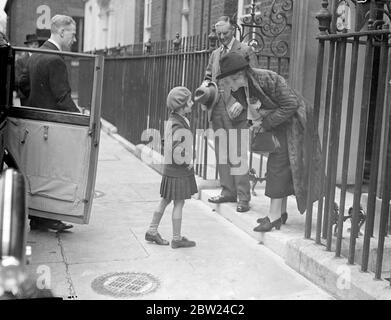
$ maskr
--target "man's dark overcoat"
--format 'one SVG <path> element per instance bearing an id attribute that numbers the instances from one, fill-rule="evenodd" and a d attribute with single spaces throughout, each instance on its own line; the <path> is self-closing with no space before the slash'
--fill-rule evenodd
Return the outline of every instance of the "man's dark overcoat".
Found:
<path id="1" fill-rule="evenodd" d="M 63 57 L 55 54 L 34 53 L 30 58 L 28 65 L 30 84 L 29 106 L 47 109 L 53 109 L 61 111 L 75 112 L 79 112 L 79 111 L 71 97 L 71 88 L 69 84 L 67 68 Z M 58 51 L 58 48 L 50 42 L 47 41 L 39 48 L 47 50 L 54 50 Z"/>

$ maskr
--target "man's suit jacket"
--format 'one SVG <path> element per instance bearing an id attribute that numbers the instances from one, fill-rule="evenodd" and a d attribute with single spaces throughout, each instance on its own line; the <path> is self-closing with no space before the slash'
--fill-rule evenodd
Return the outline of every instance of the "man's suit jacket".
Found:
<path id="1" fill-rule="evenodd" d="M 27 53 L 24 56 L 16 60 L 15 65 L 15 86 L 22 105 L 27 105 L 28 101 L 27 100 L 29 96 L 30 92 L 30 87 L 28 71 L 28 62 L 30 57 Z"/>
<path id="2" fill-rule="evenodd" d="M 222 53 L 221 46 L 212 52 L 206 70 L 204 79 L 218 83 L 219 90 L 224 91 L 223 98 L 225 102 L 227 107 L 231 106 L 236 101 L 231 95 L 230 90 L 226 90 L 219 81 L 216 80 L 216 78 L 220 73 L 220 61 Z M 230 52 L 236 52 L 243 55 L 249 62 L 250 66 L 254 68 L 258 68 L 258 63 L 257 58 L 253 49 L 247 45 L 235 39 L 232 46 Z M 208 112 L 209 119 L 211 119 L 211 115 L 213 111 L 212 107 Z"/>
<path id="3" fill-rule="evenodd" d="M 35 107 L 47 109 L 53 109 L 61 111 L 75 112 L 79 112 L 79 110 L 76 106 L 71 97 L 71 90 L 68 79 L 68 74 L 65 62 L 63 57 L 53 54 L 35 53 L 30 57 L 28 65 L 30 84 L 30 88 L 29 105 Z M 53 44 L 47 41 L 41 46 L 41 49 L 58 51 L 58 48 Z"/>

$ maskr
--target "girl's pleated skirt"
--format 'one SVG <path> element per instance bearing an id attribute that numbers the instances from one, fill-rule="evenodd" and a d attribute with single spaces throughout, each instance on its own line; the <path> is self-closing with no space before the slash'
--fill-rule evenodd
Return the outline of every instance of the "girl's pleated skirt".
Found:
<path id="1" fill-rule="evenodd" d="M 170 200 L 183 200 L 190 199 L 192 195 L 198 192 L 195 176 L 193 175 L 182 177 L 170 177 L 163 175 L 161 183 L 160 192 L 162 198 Z"/>

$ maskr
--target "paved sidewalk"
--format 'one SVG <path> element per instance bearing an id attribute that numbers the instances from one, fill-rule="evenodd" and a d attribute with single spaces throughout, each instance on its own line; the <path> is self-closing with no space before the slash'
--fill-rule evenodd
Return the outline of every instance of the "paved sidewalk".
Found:
<path id="1" fill-rule="evenodd" d="M 342 258 L 336 258 L 335 253 L 326 251 L 325 244 L 317 245 L 313 239 L 316 228 L 316 220 L 317 212 L 315 207 L 313 214 L 312 240 L 303 240 L 305 217 L 298 213 L 295 197 L 289 197 L 288 206 L 289 217 L 288 222 L 281 230 L 267 233 L 257 233 L 252 231 L 257 218 L 267 215 L 269 206 L 269 199 L 264 196 L 264 185 L 258 185 L 256 189 L 257 195 L 252 198 L 250 212 L 241 214 L 236 211 L 236 205 L 231 203 L 215 205 L 208 202 L 208 198 L 220 192 L 218 181 L 212 177 L 207 180 L 198 179 L 198 183 L 200 192 L 199 197 L 213 212 L 219 215 L 272 251 L 282 258 L 286 264 L 307 278 L 312 282 L 340 299 L 359 299 L 366 300 L 370 299 L 391 300 L 391 286 L 386 280 L 374 281 L 374 270 L 377 253 L 377 248 L 375 239 L 371 241 L 369 268 L 372 272 L 362 273 L 359 264 L 362 255 L 363 237 L 357 238 L 356 251 L 356 265 L 348 265 L 346 259 L 349 249 L 349 223 L 344 224 L 344 237 L 342 243 Z M 102 128 L 106 132 L 129 151 L 144 161 L 152 159 L 156 162 L 149 165 L 160 173 L 161 168 L 162 156 L 143 145 L 136 146 L 117 134 L 117 128 L 102 119 Z M 386 238 L 383 266 L 384 273 L 383 278 L 388 278 L 391 265 L 391 240 Z M 353 195 L 348 192 L 346 200 L 346 211 L 353 202 Z M 259 161 L 254 158 L 253 167 L 259 167 Z M 210 175 L 214 176 L 211 166 L 208 171 Z M 363 202 L 365 207 L 365 195 L 363 195 Z M 338 202 L 339 192 L 335 196 Z M 333 248 L 335 248 L 335 239 L 333 239 Z M 376 229 L 376 216 L 375 218 L 375 231 Z"/>
<path id="2" fill-rule="evenodd" d="M 96 190 L 99 197 L 94 200 L 90 225 L 76 225 L 72 232 L 60 234 L 34 231 L 28 233 L 28 242 L 32 247 L 32 262 L 29 266 L 29 272 L 41 278 L 48 270 L 51 278 L 46 278 L 55 294 L 65 298 L 90 299 L 115 299 L 110 296 L 96 293 L 91 287 L 91 283 L 98 277 L 109 273 L 124 272 L 146 273 L 154 276 L 159 281 L 159 286 L 154 292 L 141 296 L 130 297 L 129 299 L 150 299 L 154 300 L 183 299 L 334 299 L 330 295 L 317 287 L 287 266 L 282 259 L 225 219 L 215 213 L 201 201 L 193 199 L 187 202 L 185 206 L 182 231 L 184 235 L 197 242 L 196 248 L 174 250 L 169 247 L 162 247 L 145 242 L 144 235 L 159 199 L 160 175 L 143 163 L 115 140 L 102 131 Z M 171 205 L 163 218 L 160 232 L 167 240 L 171 238 Z"/>

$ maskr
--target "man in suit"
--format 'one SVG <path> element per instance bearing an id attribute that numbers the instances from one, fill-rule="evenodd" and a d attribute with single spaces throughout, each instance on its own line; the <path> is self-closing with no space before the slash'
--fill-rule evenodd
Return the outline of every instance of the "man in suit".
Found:
<path id="1" fill-rule="evenodd" d="M 29 106 L 71 112 L 80 112 L 72 99 L 71 94 L 71 90 L 68 79 L 68 74 L 65 62 L 62 56 L 56 54 L 34 53 L 30 58 L 28 65 L 30 84 Z M 45 50 L 66 51 L 70 51 L 72 45 L 76 40 L 76 23 L 71 17 L 63 15 L 57 15 L 52 18 L 51 25 L 51 36 L 40 48 Z M 31 230 L 40 229 L 52 229 L 58 231 L 62 231 L 74 227 L 57 220 L 35 217 L 30 217 L 30 226 Z"/>
<path id="2" fill-rule="evenodd" d="M 54 54 L 34 53 L 30 58 L 28 66 L 31 90 L 29 100 L 29 106 L 47 109 L 54 109 L 59 111 L 76 112 L 80 112 L 71 97 L 71 89 L 69 84 L 67 68 L 63 57 L 59 55 Z M 71 17 L 62 15 L 57 15 L 52 18 L 51 33 L 50 37 L 41 47 L 40 49 L 60 51 L 70 51 L 72 45 L 76 40 L 76 23 Z"/>
<path id="3" fill-rule="evenodd" d="M 21 104 L 23 106 L 28 106 L 28 99 L 30 92 L 30 85 L 28 75 L 28 62 L 30 58 L 31 54 L 30 52 L 25 52 L 24 55 L 18 58 L 15 63 L 15 88 Z M 32 48 L 38 48 L 40 45 L 39 40 L 36 34 L 28 34 L 24 43 L 27 47 Z"/>
<path id="4" fill-rule="evenodd" d="M 207 86 L 210 81 L 216 82 L 218 86 L 220 96 L 218 101 L 208 112 L 209 119 L 215 132 L 220 129 L 225 129 L 228 137 L 228 130 L 237 130 L 237 151 L 241 151 L 240 140 L 241 129 L 248 129 L 247 112 L 247 105 L 245 100 L 243 101 L 244 94 L 231 94 L 230 88 L 224 86 L 224 81 L 219 81 L 217 78 L 220 73 L 220 59 L 226 54 L 230 52 L 236 52 L 244 56 L 253 68 L 258 66 L 257 58 L 253 50 L 248 46 L 235 39 L 235 27 L 229 17 L 224 16 L 219 19 L 215 26 L 217 35 L 219 39 L 221 46 L 212 52 L 206 71 L 203 85 Z M 232 174 L 236 166 L 230 162 L 228 157 L 228 163 L 223 163 L 218 155 L 222 152 L 219 148 L 219 144 L 215 142 L 215 149 L 217 164 L 222 190 L 220 195 L 209 199 L 209 202 L 215 203 L 232 202 L 238 202 L 237 209 L 238 212 L 246 212 L 250 210 L 249 203 L 251 198 L 249 177 L 248 173 L 236 174 Z M 240 158 L 242 162 L 247 161 L 247 155 L 241 155 L 236 153 Z M 227 149 L 233 144 L 228 140 Z M 228 150 L 224 150 L 227 155 L 230 154 Z M 242 166 L 247 164 L 241 163 Z"/>

